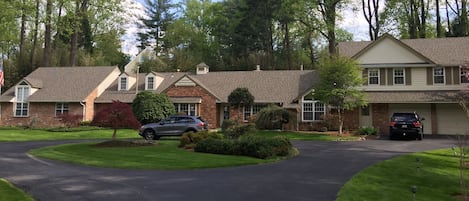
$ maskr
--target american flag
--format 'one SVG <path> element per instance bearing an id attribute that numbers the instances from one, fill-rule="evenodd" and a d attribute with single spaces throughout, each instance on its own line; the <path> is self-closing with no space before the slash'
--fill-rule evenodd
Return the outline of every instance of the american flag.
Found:
<path id="1" fill-rule="evenodd" d="M 4 61 L 0 60 L 0 87 L 3 86 L 4 86 L 4 78 L 3 65 L 2 67 L 3 62 Z"/>

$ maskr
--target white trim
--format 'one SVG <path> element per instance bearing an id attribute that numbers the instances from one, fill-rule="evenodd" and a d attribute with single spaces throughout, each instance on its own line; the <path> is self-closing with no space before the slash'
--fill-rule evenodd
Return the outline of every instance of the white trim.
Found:
<path id="1" fill-rule="evenodd" d="M 434 67 L 432 73 L 433 84 L 436 85 L 445 85 L 446 83 L 446 76 L 445 67 Z M 435 70 L 438 69 L 442 69 L 442 71 L 443 83 L 436 83 L 435 80 Z M 440 76 L 442 75 L 437 75 Z"/>
<path id="2" fill-rule="evenodd" d="M 129 86 L 129 77 L 126 75 L 121 75 L 120 77 L 119 75 L 118 82 L 118 91 L 124 91 L 128 90 Z M 122 86 L 123 84 L 123 78 L 125 78 L 125 86 L 126 87 Z"/>
<path id="3" fill-rule="evenodd" d="M 368 69 L 368 85 L 380 85 L 380 70 L 376 68 L 371 68 L 373 69 Z M 376 71 L 377 73 L 377 82 L 376 84 L 372 83 L 370 83 L 370 78 L 372 77 L 370 73 L 372 72 L 370 71 Z M 373 77 L 375 77 L 374 75 Z"/>
<path id="4" fill-rule="evenodd" d="M 403 68 L 393 68 L 393 85 L 405 85 L 406 83 L 406 76 L 405 69 Z M 396 78 L 400 78 L 398 77 L 396 77 L 396 71 L 398 70 L 402 70 L 402 75 L 403 83 L 396 83 Z"/>
<path id="5" fill-rule="evenodd" d="M 156 76 L 152 75 L 147 75 L 145 79 L 145 90 L 154 90 L 156 85 Z M 151 88 L 149 85 L 149 79 L 151 78 L 153 79 L 152 83 L 153 83 Z"/>

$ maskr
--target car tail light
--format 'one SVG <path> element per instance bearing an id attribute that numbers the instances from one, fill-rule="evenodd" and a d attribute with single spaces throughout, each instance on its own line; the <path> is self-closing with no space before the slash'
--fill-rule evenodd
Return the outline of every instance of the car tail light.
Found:
<path id="1" fill-rule="evenodd" d="M 198 124 L 199 127 L 204 127 L 205 125 L 205 123 L 201 122 L 199 123 Z"/>
<path id="2" fill-rule="evenodd" d="M 421 127 L 421 123 L 418 121 L 414 122 L 413 123 L 414 127 Z"/>
<path id="3" fill-rule="evenodd" d="M 391 123 L 390 121 L 390 126 L 393 127 L 395 126 L 396 122 L 392 121 Z"/>

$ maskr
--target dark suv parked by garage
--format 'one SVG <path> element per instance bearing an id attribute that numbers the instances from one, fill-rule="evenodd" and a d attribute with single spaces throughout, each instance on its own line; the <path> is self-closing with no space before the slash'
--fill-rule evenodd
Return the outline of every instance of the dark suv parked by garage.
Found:
<path id="1" fill-rule="evenodd" d="M 144 125 L 140 128 L 139 135 L 143 137 L 148 140 L 158 140 L 162 136 L 179 136 L 186 132 L 196 132 L 208 129 L 208 123 L 198 116 L 178 115 L 174 116 L 171 116 L 158 122 Z"/>
<path id="2" fill-rule="evenodd" d="M 423 138 L 423 125 L 422 120 L 423 122 L 424 118 L 422 118 L 416 113 L 394 113 L 391 118 L 390 123 L 390 139 L 395 139 L 399 137 L 404 137 L 406 138 L 422 140 Z"/>

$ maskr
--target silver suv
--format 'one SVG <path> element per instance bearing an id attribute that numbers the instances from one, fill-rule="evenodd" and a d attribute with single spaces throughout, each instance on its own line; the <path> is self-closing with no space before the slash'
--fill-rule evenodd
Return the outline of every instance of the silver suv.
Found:
<path id="1" fill-rule="evenodd" d="M 203 130 L 208 130 L 208 123 L 198 116 L 177 115 L 175 116 L 171 116 L 158 122 L 144 125 L 140 128 L 139 135 L 148 140 L 158 140 L 162 136 L 179 136 L 186 132 L 197 132 Z"/>

